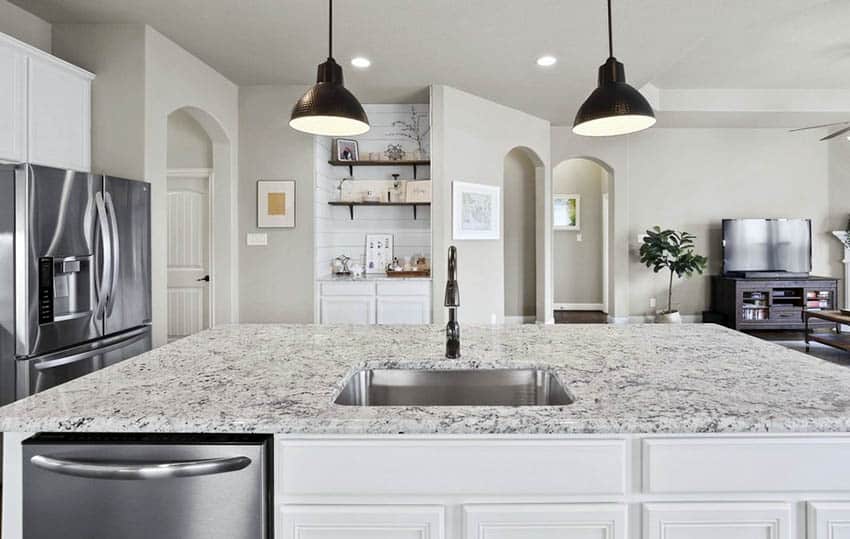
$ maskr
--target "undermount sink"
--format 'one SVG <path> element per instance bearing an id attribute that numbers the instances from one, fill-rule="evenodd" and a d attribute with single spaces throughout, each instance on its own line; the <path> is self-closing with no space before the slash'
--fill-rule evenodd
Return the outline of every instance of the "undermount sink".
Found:
<path id="1" fill-rule="evenodd" d="M 356 406 L 562 406 L 572 404 L 575 399 L 552 372 L 541 369 L 526 368 L 522 369 L 479 369 L 457 370 L 407 369 L 363 369 L 354 373 L 347 379 L 343 389 L 335 401 L 337 405 Z"/>

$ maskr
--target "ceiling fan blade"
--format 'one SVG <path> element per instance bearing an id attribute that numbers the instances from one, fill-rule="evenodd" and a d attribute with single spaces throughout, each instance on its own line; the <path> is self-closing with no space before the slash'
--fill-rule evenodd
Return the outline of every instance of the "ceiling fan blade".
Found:
<path id="1" fill-rule="evenodd" d="M 789 132 L 794 132 L 806 130 L 822 128 L 850 124 L 850 121 L 842 121 L 844 122 L 839 122 L 827 124 L 817 125 L 799 128 L 789 130 Z"/>
<path id="2" fill-rule="evenodd" d="M 848 132 L 850 132 L 850 127 L 846 127 L 836 132 L 830 134 L 825 137 L 821 138 L 820 141 L 825 141 L 836 137 Z"/>

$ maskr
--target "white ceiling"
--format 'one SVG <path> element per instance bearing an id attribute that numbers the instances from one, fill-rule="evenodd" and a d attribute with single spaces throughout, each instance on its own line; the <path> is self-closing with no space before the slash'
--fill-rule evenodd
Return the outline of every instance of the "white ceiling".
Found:
<path id="1" fill-rule="evenodd" d="M 556 124 L 571 124 L 576 109 L 595 85 L 597 67 L 607 58 L 605 0 L 338 0 L 335 5 L 335 57 L 345 68 L 347 85 L 363 102 L 400 102 L 427 99 L 426 87 L 433 82 L 451 85 L 545 118 Z M 850 0 L 614 0 L 615 55 L 625 63 L 628 81 L 638 88 L 649 81 L 662 88 L 850 88 L 850 38 L 845 26 L 850 18 Z M 313 82 L 316 67 L 327 55 L 327 3 L 321 0 L 11 0 L 18 5 L 53 23 L 96 22 L 148 23 L 240 85 Z M 347 63 L 358 54 L 372 59 L 372 68 L 357 71 Z M 535 58 L 551 53 L 560 59 L 552 69 L 535 66 Z"/>

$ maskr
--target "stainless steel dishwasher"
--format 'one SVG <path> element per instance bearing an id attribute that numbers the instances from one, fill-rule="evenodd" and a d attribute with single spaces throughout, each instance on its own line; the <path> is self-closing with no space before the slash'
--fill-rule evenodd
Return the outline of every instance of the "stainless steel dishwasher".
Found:
<path id="1" fill-rule="evenodd" d="M 258 435 L 138 435 L 40 434 L 23 441 L 23 539 L 112 539 L 116 538 L 131 539 L 270 539 L 272 526 L 271 505 L 271 437 Z"/>

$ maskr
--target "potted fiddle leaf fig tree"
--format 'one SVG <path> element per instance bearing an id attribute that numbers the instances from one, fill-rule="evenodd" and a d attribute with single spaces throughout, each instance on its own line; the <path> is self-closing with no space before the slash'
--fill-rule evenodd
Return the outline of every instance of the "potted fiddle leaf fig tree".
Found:
<path id="1" fill-rule="evenodd" d="M 656 323 L 681 323 L 680 313 L 673 309 L 672 296 L 673 280 L 674 276 L 679 278 L 692 276 L 694 272 L 702 275 L 707 265 L 707 258 L 694 252 L 694 244 L 695 236 L 684 231 L 664 230 L 657 226 L 651 230 L 647 230 L 640 249 L 640 261 L 657 273 L 664 271 L 669 271 L 669 280 L 667 298 L 667 309 L 656 313 Z"/>

